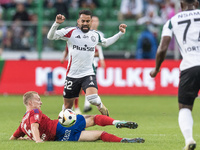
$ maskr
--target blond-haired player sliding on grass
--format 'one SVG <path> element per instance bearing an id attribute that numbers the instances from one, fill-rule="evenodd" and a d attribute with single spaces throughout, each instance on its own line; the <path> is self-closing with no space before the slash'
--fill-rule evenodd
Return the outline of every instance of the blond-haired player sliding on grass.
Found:
<path id="1" fill-rule="evenodd" d="M 11 137 L 10 140 L 21 139 L 30 139 L 38 143 L 45 141 L 92 141 L 101 140 L 105 142 L 111 142 L 134 143 L 144 143 L 144 139 L 140 138 L 131 138 L 133 139 L 125 138 L 121 138 L 103 131 L 93 130 L 85 130 L 85 128 L 97 125 L 101 126 L 114 125 L 118 128 L 123 128 L 123 127 L 127 128 L 134 129 L 138 127 L 137 123 L 133 122 L 128 122 L 116 120 L 107 116 L 103 115 L 97 115 L 87 116 L 77 115 L 77 119 L 75 124 L 70 127 L 65 127 L 60 124 L 56 118 L 56 120 L 52 120 L 44 114 L 42 113 L 41 108 L 42 102 L 38 93 L 33 91 L 29 91 L 23 95 L 23 101 L 26 108 L 26 112 L 22 119 L 22 121 L 17 129 Z M 29 137 L 24 138 L 25 134 Z"/>

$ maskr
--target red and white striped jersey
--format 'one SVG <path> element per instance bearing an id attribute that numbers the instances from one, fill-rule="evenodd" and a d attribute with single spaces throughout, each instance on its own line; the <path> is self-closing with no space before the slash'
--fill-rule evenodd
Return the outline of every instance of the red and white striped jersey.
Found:
<path id="1" fill-rule="evenodd" d="M 95 48 L 96 45 L 99 44 L 106 47 L 112 44 L 118 40 L 123 34 L 124 33 L 120 32 L 111 37 L 107 39 L 106 39 L 100 34 L 96 31 L 95 30 L 91 30 L 86 33 L 84 33 L 77 27 L 61 28 L 63 29 L 57 30 L 57 29 L 59 25 L 58 23 L 54 23 L 51 28 L 47 36 L 49 40 L 65 40 L 67 43 L 69 52 L 68 56 L 68 60 L 67 75 L 68 77 L 77 78 L 78 78 L 90 75 L 95 75 L 94 71 L 92 66 L 94 58 Z"/>

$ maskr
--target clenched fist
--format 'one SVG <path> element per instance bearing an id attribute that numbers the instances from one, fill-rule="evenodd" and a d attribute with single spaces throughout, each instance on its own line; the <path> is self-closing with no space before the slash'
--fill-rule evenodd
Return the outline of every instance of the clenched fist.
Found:
<path id="1" fill-rule="evenodd" d="M 60 14 L 59 13 L 56 17 L 56 23 L 59 23 L 60 24 L 64 22 L 65 18 L 65 16 Z"/>
<path id="2" fill-rule="evenodd" d="M 126 29 L 127 25 L 125 24 L 120 24 L 119 26 L 119 30 L 123 33 L 127 32 L 126 31 Z"/>

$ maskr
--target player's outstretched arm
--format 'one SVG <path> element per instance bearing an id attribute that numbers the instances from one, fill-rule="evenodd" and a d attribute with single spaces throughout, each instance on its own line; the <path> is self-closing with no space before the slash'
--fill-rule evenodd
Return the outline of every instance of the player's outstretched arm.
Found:
<path id="1" fill-rule="evenodd" d="M 109 38 L 105 39 L 103 38 L 101 45 L 105 47 L 109 46 L 116 42 L 124 33 L 125 35 L 127 25 L 125 24 L 120 24 L 119 27 L 120 32 Z"/>
<path id="2" fill-rule="evenodd" d="M 49 31 L 47 35 L 47 38 L 50 40 L 56 40 L 60 39 L 60 37 L 62 36 L 62 32 L 60 36 L 58 32 L 56 35 L 57 28 L 58 28 L 60 24 L 64 22 L 65 18 L 63 15 L 59 14 L 56 16 L 56 18 L 54 24 L 52 26 Z"/>
<path id="3" fill-rule="evenodd" d="M 161 41 L 156 54 L 156 65 L 154 69 L 150 72 L 150 75 L 152 78 L 157 77 L 155 76 L 159 73 L 161 65 L 165 58 L 168 47 L 171 40 L 171 37 L 169 36 L 163 36 L 161 39 Z"/>

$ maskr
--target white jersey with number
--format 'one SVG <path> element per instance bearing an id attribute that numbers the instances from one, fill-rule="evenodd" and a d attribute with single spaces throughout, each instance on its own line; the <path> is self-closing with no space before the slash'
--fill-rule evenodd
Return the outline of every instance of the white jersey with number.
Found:
<path id="1" fill-rule="evenodd" d="M 188 11 L 184 11 L 177 14 L 169 20 L 166 23 L 163 28 L 162 36 L 171 36 L 171 38 L 173 33 L 175 37 L 179 46 L 180 51 L 183 58 L 183 59 L 180 65 L 180 69 L 181 71 L 195 66 L 199 66 L 200 64 L 200 10 L 192 10 Z"/>
<path id="2" fill-rule="evenodd" d="M 67 41 L 68 49 L 69 50 L 68 59 L 67 76 L 70 77 L 74 78 L 78 78 L 90 75 L 95 75 L 92 64 L 93 64 L 95 49 L 95 45 L 99 44 L 103 46 L 108 46 L 112 44 L 118 40 L 123 34 L 124 33 L 120 32 L 114 35 L 114 36 L 107 39 L 103 38 L 99 33 L 93 30 L 91 30 L 87 33 L 83 33 L 78 27 L 62 28 L 61 30 L 57 30 L 57 29 L 59 25 L 58 23 L 54 23 L 51 28 L 47 36 L 48 39 L 53 40 L 59 40 L 59 39 Z"/>

